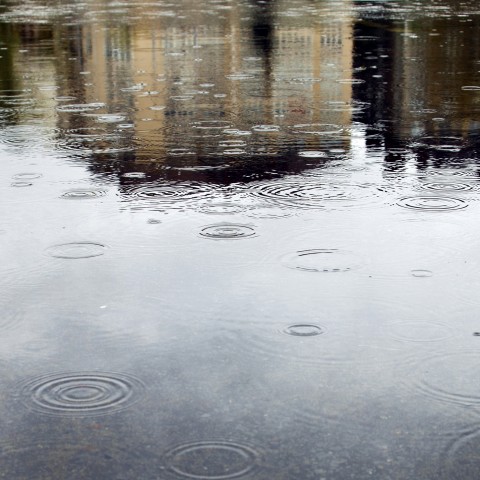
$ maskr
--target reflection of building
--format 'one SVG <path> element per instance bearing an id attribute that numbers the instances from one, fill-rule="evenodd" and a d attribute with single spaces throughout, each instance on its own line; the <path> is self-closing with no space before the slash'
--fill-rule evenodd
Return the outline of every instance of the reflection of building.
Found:
<path id="1" fill-rule="evenodd" d="M 480 98 L 468 89 L 468 85 L 479 85 L 478 66 L 474 60 L 480 58 L 480 47 L 470 41 L 480 35 L 480 22 L 462 20 L 446 16 L 422 16 L 420 21 L 413 18 L 402 20 L 387 20 L 383 18 L 364 19 L 355 23 L 354 50 L 354 68 L 365 83 L 354 86 L 354 98 L 369 103 L 369 107 L 360 118 L 371 130 L 371 146 L 377 148 L 382 144 L 391 169 L 401 168 L 407 157 L 400 152 L 407 147 L 415 152 L 418 167 L 423 168 L 431 159 L 440 164 L 476 155 L 477 148 L 478 125 L 475 120 L 475 114 L 480 108 Z M 459 152 L 453 147 L 442 152 L 442 148 L 425 148 L 414 141 L 424 137 L 454 137 L 465 139 Z M 464 25 L 460 31 L 457 26 L 460 22 Z M 433 139 L 426 142 L 435 143 L 440 141 Z"/>
<path id="2" fill-rule="evenodd" d="M 134 125 L 137 148 L 135 154 L 136 162 L 169 162 L 169 152 L 177 153 L 171 162 L 201 163 L 223 155 L 224 151 L 208 132 L 191 129 L 195 121 L 221 121 L 235 129 L 248 132 L 254 124 L 278 125 L 282 130 L 294 124 L 315 123 L 332 123 L 349 126 L 350 118 L 351 84 L 338 81 L 351 78 L 352 23 L 345 17 L 336 22 L 319 23 L 282 14 L 289 5 L 267 4 L 262 7 L 252 4 L 249 8 L 235 4 L 218 10 L 216 15 L 197 12 L 196 24 L 186 24 L 179 28 L 178 23 L 168 21 L 171 11 L 159 11 L 146 21 L 115 25 L 110 21 L 105 27 L 97 25 L 83 28 L 82 41 L 84 56 L 83 70 L 88 74 L 79 78 L 94 85 L 85 89 L 87 102 L 105 102 L 110 112 L 126 113 L 126 121 Z M 270 156 L 281 155 L 284 148 L 282 135 L 260 138 L 256 135 L 243 137 L 244 148 L 239 149 L 238 159 L 265 154 Z M 299 141 L 304 145 L 322 146 L 322 137 L 312 135 Z M 182 149 L 190 155 L 180 159 Z M 345 6 L 349 7 L 351 1 L 345 0 Z"/>
<path id="3" fill-rule="evenodd" d="M 335 22 L 318 23 L 308 13 L 309 4 L 292 7 L 285 2 L 269 2 L 238 5 L 214 3 L 208 12 L 192 2 L 188 17 L 183 19 L 181 6 L 155 7 L 151 5 L 114 5 L 96 4 L 87 12 L 78 12 L 79 23 L 38 25 L 24 26 L 24 43 L 29 37 L 39 44 L 48 35 L 48 60 L 37 56 L 42 65 L 33 64 L 45 73 L 46 83 L 59 88 L 49 92 L 51 111 L 55 111 L 55 96 L 70 97 L 74 103 L 103 103 L 107 106 L 100 113 L 118 114 L 134 139 L 135 148 L 122 156 L 124 161 L 159 166 L 163 164 L 180 165 L 220 163 L 226 155 L 231 155 L 234 162 L 253 168 L 262 161 L 279 161 L 287 170 L 297 143 L 305 147 L 328 147 L 324 137 L 309 135 L 284 141 L 289 127 L 296 124 L 327 123 L 349 124 L 351 113 L 348 107 L 351 95 L 351 85 L 337 81 L 351 76 L 351 23 L 347 17 Z M 238 139 L 232 134 L 222 146 L 210 130 L 195 128 L 195 123 L 207 121 L 248 133 L 254 125 L 277 125 L 281 135 L 245 135 Z M 61 131 L 91 127 L 113 130 L 117 124 L 97 124 L 94 115 L 71 112 L 49 117 L 57 120 Z M 342 102 L 347 108 L 330 108 L 332 102 Z M 350 9 L 350 0 L 344 0 L 345 11 Z M 348 137 L 341 140 L 348 148 Z"/>

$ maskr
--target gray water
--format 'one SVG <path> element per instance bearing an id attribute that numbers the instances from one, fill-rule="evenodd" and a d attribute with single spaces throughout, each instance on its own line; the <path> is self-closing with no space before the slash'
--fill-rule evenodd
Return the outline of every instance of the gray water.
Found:
<path id="1" fill-rule="evenodd" d="M 231 480 L 340 480 L 353 479 L 478 480 L 480 465 L 480 333 L 479 300 L 480 170 L 480 7 L 477 1 L 420 0 L 416 1 L 291 0 L 101 1 L 7 0 L 0 5 L 0 239 L 1 243 L 0 390 L 0 477 L 11 480 Z"/>

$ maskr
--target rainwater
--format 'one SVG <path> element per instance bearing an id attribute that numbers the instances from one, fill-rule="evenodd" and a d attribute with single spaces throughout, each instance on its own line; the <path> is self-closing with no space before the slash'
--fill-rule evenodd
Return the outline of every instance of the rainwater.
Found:
<path id="1" fill-rule="evenodd" d="M 480 469 L 480 248 L 480 6 L 476 0 L 288 0 L 5 0 L 0 7 L 0 286 L 0 477 L 11 480 L 367 480 L 478 480 Z"/>

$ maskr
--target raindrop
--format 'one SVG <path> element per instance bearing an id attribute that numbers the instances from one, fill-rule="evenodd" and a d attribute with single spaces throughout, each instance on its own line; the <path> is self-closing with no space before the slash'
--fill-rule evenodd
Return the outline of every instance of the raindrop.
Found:
<path id="1" fill-rule="evenodd" d="M 11 177 L 15 180 L 34 180 L 43 176 L 41 173 L 18 173 Z"/>
<path id="2" fill-rule="evenodd" d="M 198 121 L 193 123 L 193 128 L 200 129 L 218 129 L 222 130 L 228 128 L 232 126 L 230 122 L 217 120 L 213 120 L 207 121 L 209 120 L 205 121 Z"/>
<path id="3" fill-rule="evenodd" d="M 474 185 L 466 183 L 452 182 L 430 182 L 428 183 L 423 183 L 421 186 L 422 189 L 434 191 L 459 192 L 468 191 L 474 189 Z"/>
<path id="4" fill-rule="evenodd" d="M 259 133 L 275 133 L 280 131 L 280 127 L 277 125 L 254 125 L 252 128 L 253 131 Z"/>
<path id="5" fill-rule="evenodd" d="M 101 103 L 89 103 L 87 104 L 76 104 L 60 105 L 56 107 L 57 111 L 62 112 L 79 112 L 79 113 L 88 111 L 97 110 L 105 107 L 105 104 Z"/>
<path id="6" fill-rule="evenodd" d="M 122 173 L 122 177 L 127 178 L 134 178 L 141 179 L 146 177 L 146 174 L 143 172 L 127 172 L 123 174 Z"/>
<path id="7" fill-rule="evenodd" d="M 28 187 L 33 186 L 33 183 L 30 182 L 18 181 L 11 183 L 12 188 L 13 187 Z"/>
<path id="8" fill-rule="evenodd" d="M 398 205 L 402 207 L 420 211 L 445 211 L 456 210 L 465 208 L 469 205 L 462 200 L 454 198 L 429 196 L 427 197 L 407 197 L 399 200 Z"/>
<path id="9" fill-rule="evenodd" d="M 303 179 L 300 181 L 278 181 L 261 183 L 251 186 L 250 191 L 252 195 L 260 197 L 263 200 L 271 201 L 280 204 L 302 208 L 325 208 L 325 201 L 337 201 L 350 199 L 351 195 L 346 192 L 345 188 L 341 188 L 340 184 L 335 185 L 331 184 L 308 181 Z"/>
<path id="10" fill-rule="evenodd" d="M 288 335 L 305 337 L 316 336 L 323 334 L 326 330 L 324 328 L 318 325 L 312 324 L 293 324 L 295 325 L 290 325 L 284 328 L 281 332 Z"/>
<path id="11" fill-rule="evenodd" d="M 219 441 L 204 441 L 181 445 L 169 451 L 165 455 L 165 461 L 169 470 L 183 477 L 203 480 L 223 480 L 240 477 L 249 473 L 255 468 L 259 455 L 255 450 L 247 446 L 231 442 Z"/>
<path id="12" fill-rule="evenodd" d="M 357 267 L 358 260 L 349 252 L 336 249 L 325 249 L 311 249 L 298 251 L 284 255 L 281 259 L 282 263 L 286 266 L 293 269 L 309 272 L 322 273 L 332 273 L 347 272 Z"/>
<path id="13" fill-rule="evenodd" d="M 195 155 L 195 152 L 186 148 L 176 148 L 166 151 L 167 155 L 176 156 Z"/>
<path id="14" fill-rule="evenodd" d="M 170 99 L 176 101 L 186 101 L 191 100 L 195 97 L 192 95 L 178 95 L 174 96 L 171 96 Z"/>
<path id="15" fill-rule="evenodd" d="M 293 125 L 291 128 L 294 133 L 302 134 L 319 135 L 333 135 L 342 133 L 342 129 L 339 125 L 331 124 L 314 123 L 312 124 L 301 124 Z"/>
<path id="16" fill-rule="evenodd" d="M 220 142 L 219 141 L 219 146 L 222 147 L 229 148 L 242 147 L 246 146 L 246 142 L 242 140 L 225 140 Z"/>
<path id="17" fill-rule="evenodd" d="M 104 114 L 96 117 L 96 121 L 102 123 L 116 123 L 124 121 L 126 119 L 125 115 L 117 114 Z"/>
<path id="18" fill-rule="evenodd" d="M 40 413 L 55 415 L 74 416 L 85 416 L 109 414 L 128 408 L 139 400 L 144 389 L 143 383 L 135 377 L 123 374 L 96 372 L 88 372 L 72 373 L 68 372 L 41 376 L 29 381 L 23 385 L 21 393 L 24 404 L 29 408 Z"/>
<path id="19" fill-rule="evenodd" d="M 230 148 L 222 151 L 223 156 L 224 155 L 231 156 L 237 156 L 246 154 L 246 150 L 239 148 Z"/>
<path id="20" fill-rule="evenodd" d="M 232 203 L 226 202 L 220 202 L 216 203 L 206 203 L 198 206 L 197 210 L 202 213 L 209 214 L 235 214 L 243 212 L 246 208 L 244 206 Z"/>
<path id="21" fill-rule="evenodd" d="M 73 243 L 57 244 L 46 249 L 47 254 L 52 257 L 66 259 L 79 259 L 96 257 L 103 255 L 108 247 L 105 245 L 99 243 L 87 242 L 71 242 Z"/>
<path id="22" fill-rule="evenodd" d="M 430 277 L 434 274 L 429 270 L 421 269 L 414 269 L 416 270 L 411 270 L 411 275 L 418 278 L 425 278 Z"/>
<path id="23" fill-rule="evenodd" d="M 56 99 L 54 100 L 61 102 L 72 101 L 76 100 L 76 97 L 72 96 L 59 96 L 54 98 Z"/>
<path id="24" fill-rule="evenodd" d="M 134 187 L 127 189 L 125 194 L 139 201 L 134 207 L 136 208 L 167 207 L 174 208 L 181 208 L 192 203 L 197 204 L 198 201 L 209 198 L 214 193 L 214 189 L 209 185 L 205 183 L 185 182 L 179 182 L 177 183 L 172 182 L 161 184 L 148 184 Z"/>
<path id="25" fill-rule="evenodd" d="M 61 195 L 62 198 L 78 200 L 76 199 L 88 199 L 101 197 L 106 195 L 106 191 L 97 189 L 92 189 L 84 188 L 86 189 L 76 188 L 78 189 L 73 189 L 66 192 Z"/>
<path id="26" fill-rule="evenodd" d="M 244 131 L 236 129 L 226 129 L 221 132 L 228 135 L 237 136 L 248 136 L 252 135 L 252 132 L 250 131 Z"/>
<path id="27" fill-rule="evenodd" d="M 312 150 L 309 150 L 305 151 L 301 151 L 297 154 L 300 156 L 306 158 L 317 158 L 326 157 L 327 155 L 325 152 Z"/>
<path id="28" fill-rule="evenodd" d="M 256 232 L 254 228 L 249 225 L 229 223 L 221 223 L 218 224 L 206 226 L 201 229 L 199 235 L 206 238 L 217 240 L 230 240 L 248 238 L 256 236 Z"/>

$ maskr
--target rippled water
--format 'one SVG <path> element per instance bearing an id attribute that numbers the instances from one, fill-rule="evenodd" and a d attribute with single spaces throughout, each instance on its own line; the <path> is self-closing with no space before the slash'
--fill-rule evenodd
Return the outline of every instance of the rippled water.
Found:
<path id="1" fill-rule="evenodd" d="M 83 479 L 324 480 L 477 480 L 480 467 L 480 391 L 476 377 L 480 361 L 478 217 L 480 213 L 480 48 L 480 7 L 475 1 L 247 0 L 61 2 L 8 0 L 0 5 L 0 56 L 1 260 L 0 376 L 1 394 L 0 475 L 12 480 Z"/>

